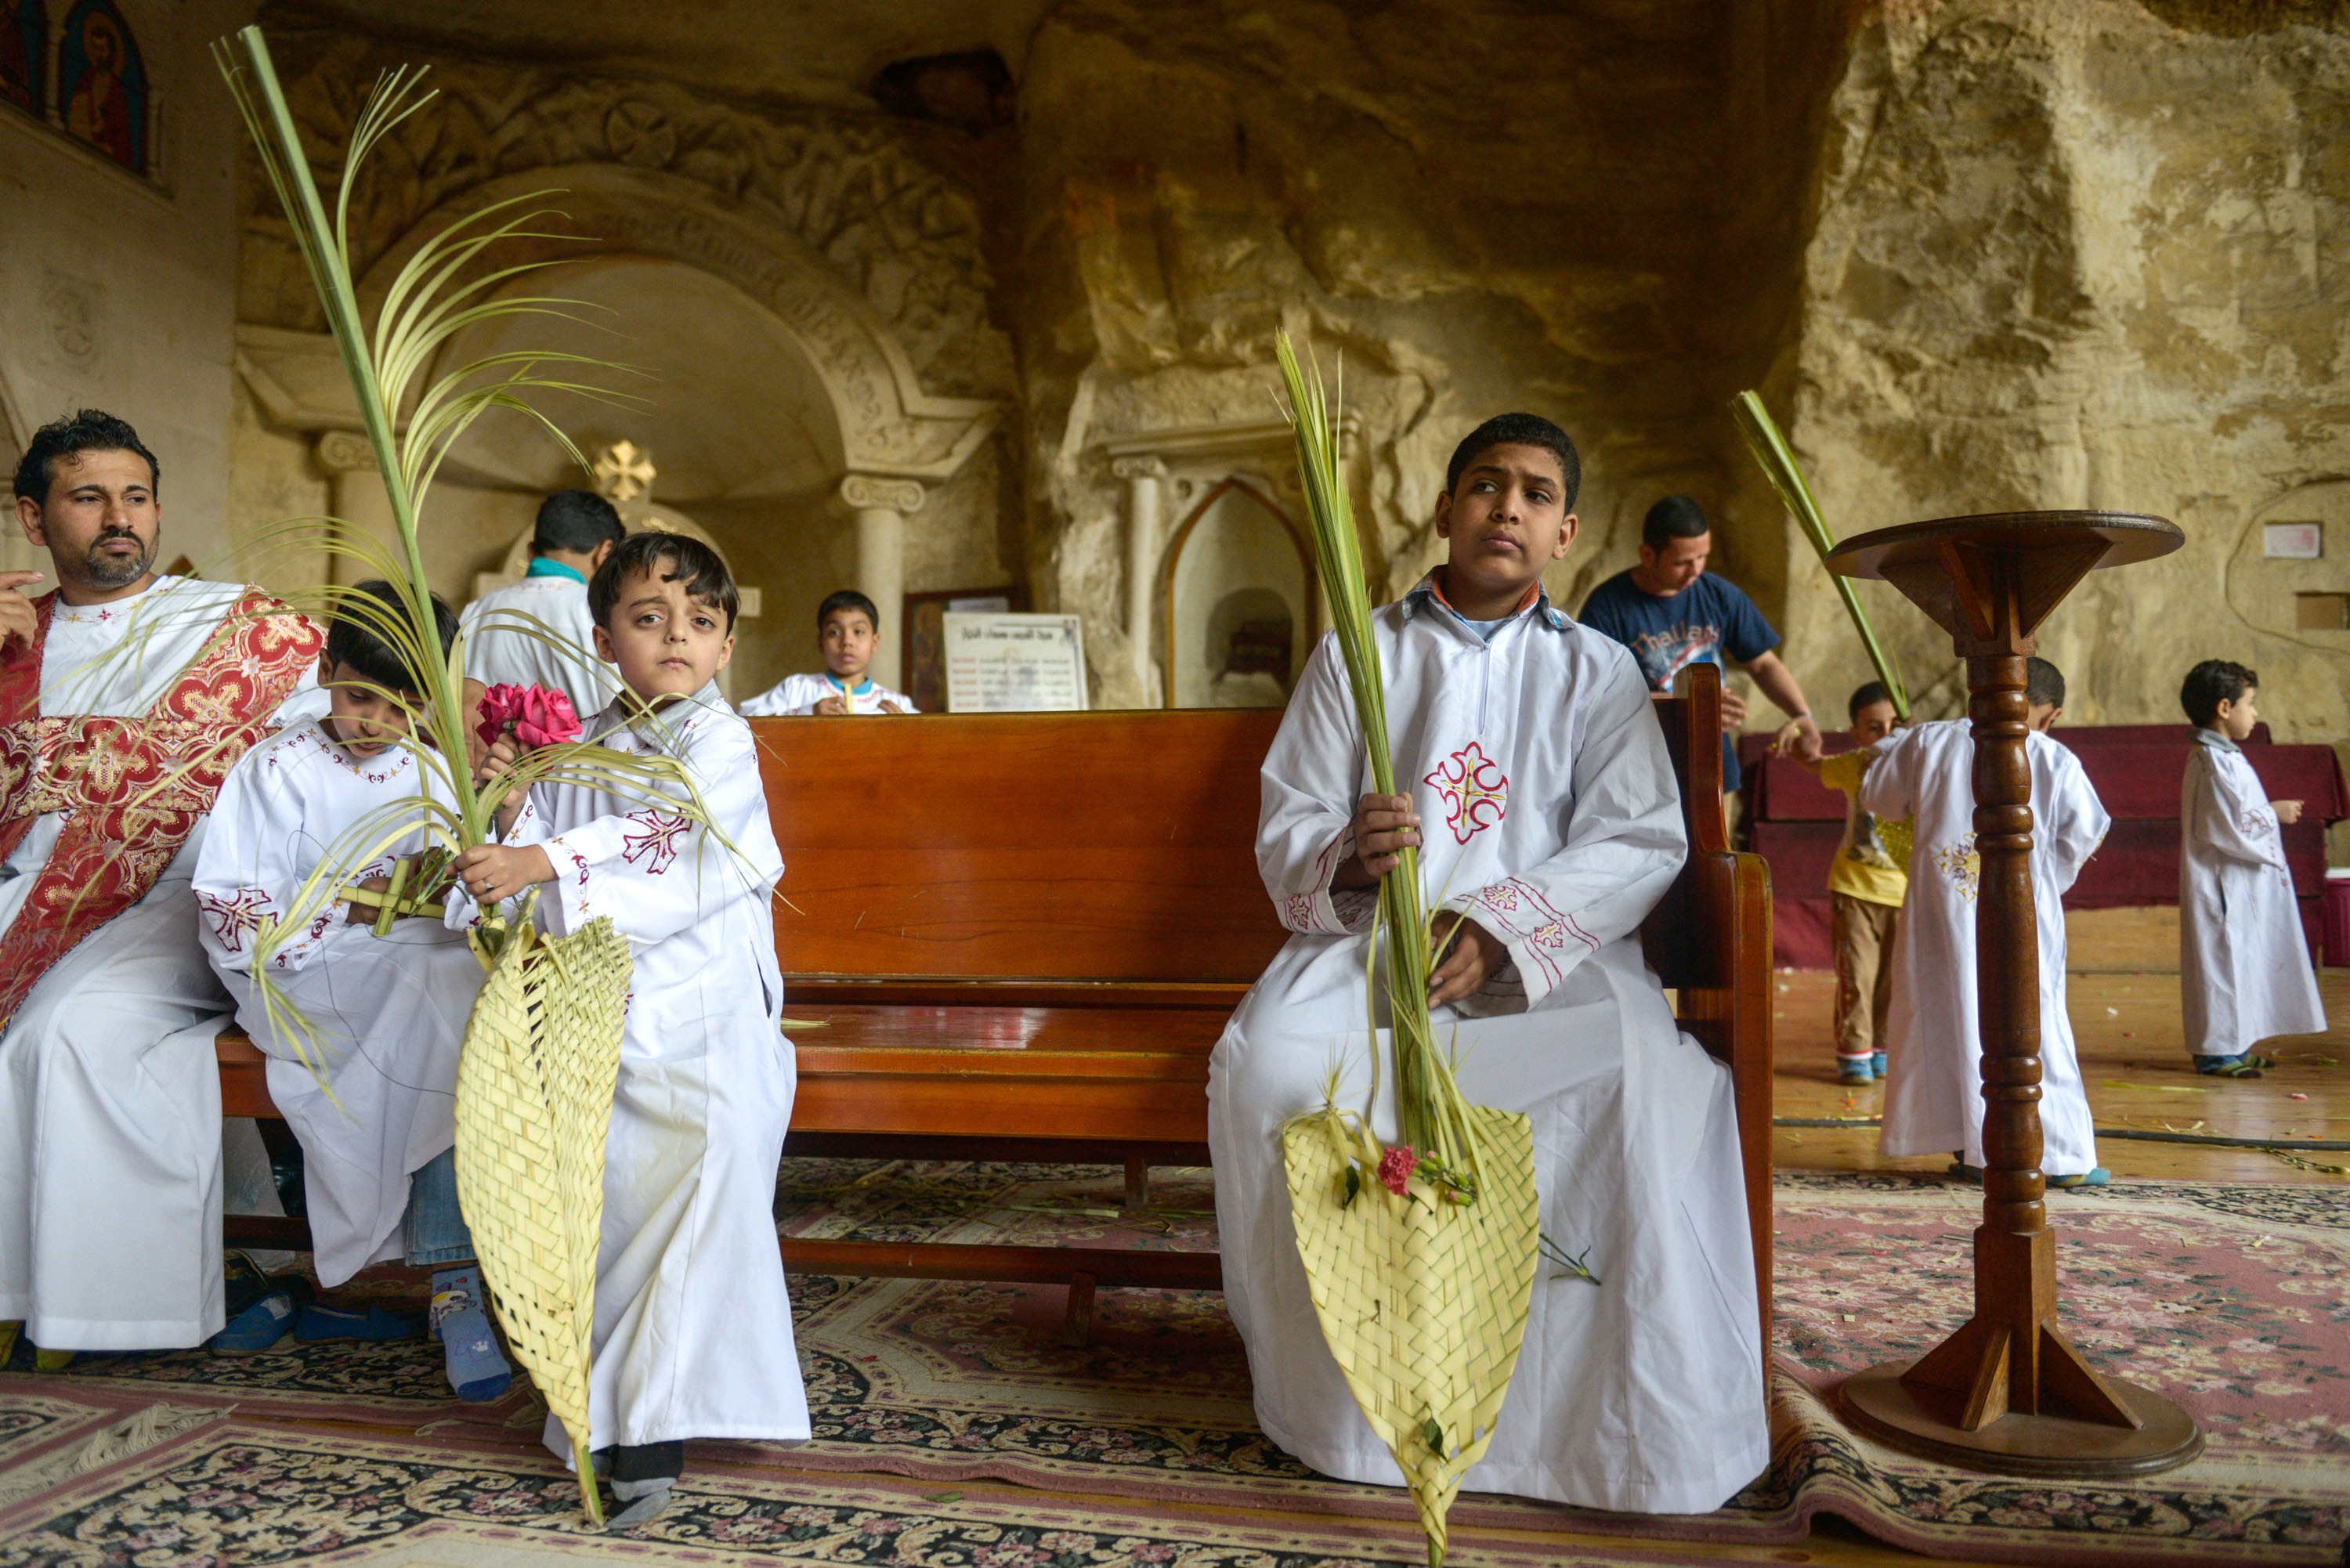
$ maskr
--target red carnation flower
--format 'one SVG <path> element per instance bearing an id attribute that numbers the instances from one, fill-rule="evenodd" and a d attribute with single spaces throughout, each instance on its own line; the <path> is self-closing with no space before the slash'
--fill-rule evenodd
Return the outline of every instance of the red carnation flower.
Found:
<path id="1" fill-rule="evenodd" d="M 1395 1146 L 1386 1148 L 1380 1158 L 1377 1173 L 1379 1180 L 1392 1192 L 1399 1197 L 1406 1195 L 1409 1179 L 1419 1162 L 1416 1151 L 1408 1146 Z"/>

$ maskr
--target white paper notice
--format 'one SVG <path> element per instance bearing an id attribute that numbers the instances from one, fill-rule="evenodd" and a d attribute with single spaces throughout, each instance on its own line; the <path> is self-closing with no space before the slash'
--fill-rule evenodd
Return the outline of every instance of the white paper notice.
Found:
<path id="1" fill-rule="evenodd" d="M 949 712 L 990 712 L 1083 711 L 1088 705 L 1079 616 L 1017 613 L 977 614 L 950 612 L 942 616 L 947 701 Z"/>

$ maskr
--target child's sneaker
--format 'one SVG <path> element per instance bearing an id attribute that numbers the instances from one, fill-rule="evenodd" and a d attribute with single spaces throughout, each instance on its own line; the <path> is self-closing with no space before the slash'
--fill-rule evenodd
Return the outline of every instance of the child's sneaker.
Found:
<path id="1" fill-rule="evenodd" d="M 2238 1079 L 2257 1079 L 2262 1076 L 2262 1068 L 2274 1063 L 2248 1052 L 2233 1055 L 2196 1055 L 2194 1059 L 2196 1069 L 2199 1075 Z"/>
<path id="2" fill-rule="evenodd" d="M 2112 1179 L 2111 1172 L 2100 1166 L 2086 1173 L 2048 1177 L 2044 1183 L 2048 1188 L 2061 1189 L 2106 1187 Z"/>
<path id="3" fill-rule="evenodd" d="M 1877 1075 L 1869 1056 L 1856 1056 L 1848 1057 L 1839 1055 L 1838 1060 L 1838 1083 L 1845 1085 L 1864 1085 L 1875 1082 Z"/>
<path id="4" fill-rule="evenodd" d="M 1874 1052 L 1871 1060 L 1874 1075 L 1880 1080 L 1887 1076 L 1887 1053 L 1881 1049 Z"/>
<path id="5" fill-rule="evenodd" d="M 297 1311 L 292 1292 L 282 1290 L 258 1299 L 225 1324 L 224 1328 L 205 1342 L 205 1349 L 214 1354 L 236 1355 L 257 1355 L 273 1347 L 296 1324 Z"/>
<path id="6" fill-rule="evenodd" d="M 433 1335 L 442 1341 L 448 1378 L 459 1399 L 482 1404 L 504 1395 L 512 1381 L 512 1367 L 501 1353 L 484 1303 L 477 1264 L 435 1272 L 432 1282 L 431 1323 Z"/>

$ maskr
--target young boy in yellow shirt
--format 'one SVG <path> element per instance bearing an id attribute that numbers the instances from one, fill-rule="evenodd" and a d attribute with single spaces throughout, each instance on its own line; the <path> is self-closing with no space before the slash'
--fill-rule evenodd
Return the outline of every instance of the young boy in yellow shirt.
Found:
<path id="1" fill-rule="evenodd" d="M 1835 1021 L 1839 1083 L 1867 1085 L 1886 1075 L 1887 1023 L 1891 987 L 1891 952 L 1905 895 L 1910 836 L 1908 823 L 1883 823 L 1860 805 L 1861 782 L 1874 755 L 1872 748 L 1896 730 L 1897 711 L 1885 685 L 1871 680 L 1853 692 L 1847 707 L 1855 751 L 1814 761 L 1795 759 L 1816 773 L 1823 784 L 1847 794 L 1846 829 L 1829 875 L 1832 909 L 1832 937 L 1837 979 Z"/>

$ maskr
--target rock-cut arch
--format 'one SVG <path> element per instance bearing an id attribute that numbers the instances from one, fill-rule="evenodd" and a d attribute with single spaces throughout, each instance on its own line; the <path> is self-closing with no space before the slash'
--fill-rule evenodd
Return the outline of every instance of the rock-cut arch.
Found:
<path id="1" fill-rule="evenodd" d="M 723 279 L 768 309 L 799 346 L 820 379 L 837 424 L 840 458 L 845 472 L 937 481 L 951 478 L 993 431 L 1002 406 L 988 400 L 936 397 L 923 391 L 910 360 L 892 331 L 806 241 L 752 208 L 730 206 L 701 183 L 667 172 L 605 163 L 536 168 L 475 185 L 427 213 L 374 261 L 360 282 L 361 298 L 370 308 L 418 248 L 458 220 L 504 200 L 547 192 L 546 208 L 563 220 L 543 225 L 567 236 L 526 242 L 509 259 L 583 260 L 627 253 L 675 261 Z"/>

